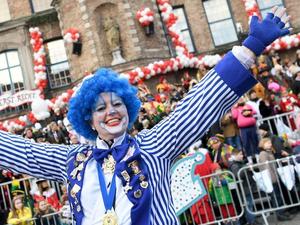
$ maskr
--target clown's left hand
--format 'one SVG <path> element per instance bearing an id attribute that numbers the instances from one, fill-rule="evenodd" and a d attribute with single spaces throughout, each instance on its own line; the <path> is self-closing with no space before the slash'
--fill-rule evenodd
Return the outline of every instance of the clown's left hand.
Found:
<path id="1" fill-rule="evenodd" d="M 275 6 L 267 15 L 261 22 L 257 16 L 253 16 L 250 23 L 249 36 L 244 40 L 243 45 L 249 49 L 257 56 L 261 54 L 265 49 L 269 45 L 278 38 L 286 35 L 291 32 L 292 28 L 285 28 L 285 26 L 289 21 L 290 17 L 286 15 L 286 8 L 280 7 Z"/>

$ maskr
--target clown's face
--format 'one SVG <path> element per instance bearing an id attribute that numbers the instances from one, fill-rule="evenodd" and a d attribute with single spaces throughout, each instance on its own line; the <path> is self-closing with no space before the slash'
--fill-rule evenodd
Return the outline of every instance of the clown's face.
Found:
<path id="1" fill-rule="evenodd" d="M 100 94 L 92 115 L 92 126 L 97 132 L 99 137 L 104 140 L 108 141 L 118 137 L 122 135 L 127 130 L 129 120 L 128 115 L 127 109 L 122 99 L 112 92 L 105 92 Z"/>

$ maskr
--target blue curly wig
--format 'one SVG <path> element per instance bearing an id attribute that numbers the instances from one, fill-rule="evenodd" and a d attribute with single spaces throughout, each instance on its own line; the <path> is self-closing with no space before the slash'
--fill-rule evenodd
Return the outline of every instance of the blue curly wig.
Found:
<path id="1" fill-rule="evenodd" d="M 99 94 L 103 92 L 113 92 L 117 94 L 123 101 L 126 106 L 128 112 L 129 120 L 129 129 L 132 126 L 138 114 L 141 103 L 137 96 L 137 89 L 130 84 L 126 78 L 120 78 L 118 74 L 112 70 L 105 68 L 101 68 L 90 78 L 83 81 L 82 85 L 76 93 L 74 97 L 72 97 L 69 103 L 69 109 L 67 117 L 76 132 L 86 138 L 90 140 L 95 140 L 98 135 L 96 131 L 92 129 L 91 124 L 92 117 L 92 113 L 95 107 L 99 97 Z"/>

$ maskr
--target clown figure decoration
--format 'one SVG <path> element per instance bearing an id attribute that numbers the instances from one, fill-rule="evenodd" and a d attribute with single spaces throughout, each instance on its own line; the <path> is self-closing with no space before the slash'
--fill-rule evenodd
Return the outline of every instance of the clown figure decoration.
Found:
<path id="1" fill-rule="evenodd" d="M 261 54 L 267 46 L 276 39 L 289 33 L 289 29 L 283 28 L 290 18 L 284 17 L 285 9 L 275 8 L 261 22 L 256 16 L 252 18 L 249 35 L 241 46 L 236 46 L 196 85 L 189 92 L 178 104 L 175 111 L 151 129 L 142 130 L 134 138 L 127 134 L 127 129 L 131 128 L 138 114 L 140 106 L 140 100 L 136 97 L 137 89 L 129 84 L 128 80 L 120 77 L 117 73 L 109 69 L 102 68 L 89 78 L 84 80 L 80 88 L 70 100 L 68 118 L 76 132 L 87 139 L 94 141 L 95 145 L 64 145 L 40 143 L 35 143 L 16 135 L 0 131 L 0 166 L 16 173 L 28 174 L 35 177 L 67 183 L 69 200 L 75 225 L 179 225 L 174 209 L 170 189 L 170 169 L 175 159 L 185 151 L 192 144 L 197 141 L 214 122 L 220 119 L 225 112 L 229 110 L 240 97 L 257 83 L 249 71 L 250 66 L 255 62 L 255 57 Z"/>

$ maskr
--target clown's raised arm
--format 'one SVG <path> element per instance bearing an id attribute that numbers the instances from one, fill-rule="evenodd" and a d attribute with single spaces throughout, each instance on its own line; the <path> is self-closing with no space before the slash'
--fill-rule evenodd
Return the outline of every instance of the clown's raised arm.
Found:
<path id="1" fill-rule="evenodd" d="M 289 18 L 285 16 L 285 9 L 275 7 L 271 13 L 269 13 L 263 21 L 259 21 L 258 16 L 253 16 L 251 22 L 249 35 L 244 42 L 242 46 L 235 47 L 211 70 L 206 75 L 188 94 L 184 99 L 178 103 L 175 111 L 168 117 L 160 123 L 151 129 L 142 131 L 137 138 L 140 143 L 141 148 L 147 149 L 147 151 L 162 158 L 174 159 L 179 155 L 188 149 L 188 147 L 202 136 L 210 127 L 215 122 L 221 118 L 223 114 L 231 108 L 235 102 L 257 82 L 248 70 L 255 61 L 255 57 L 261 54 L 269 44 L 279 37 L 289 34 L 290 30 L 284 27 Z"/>

